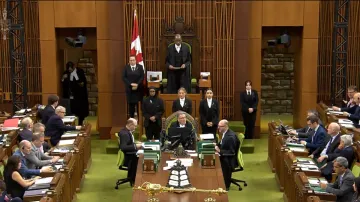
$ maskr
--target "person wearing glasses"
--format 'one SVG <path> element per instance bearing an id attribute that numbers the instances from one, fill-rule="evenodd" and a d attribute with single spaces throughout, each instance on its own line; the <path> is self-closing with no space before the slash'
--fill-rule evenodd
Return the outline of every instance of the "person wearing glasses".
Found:
<path id="1" fill-rule="evenodd" d="M 344 111 L 350 113 L 354 113 L 357 107 L 356 101 L 354 97 L 357 92 L 357 87 L 355 86 L 349 86 L 347 90 L 348 98 L 349 96 L 349 101 L 343 100 L 346 106 L 342 108 L 334 106 L 332 108 L 333 110 L 338 111 Z"/>
<path id="2" fill-rule="evenodd" d="M 66 109 L 62 106 L 58 106 L 55 110 L 55 114 L 52 116 L 51 116 L 46 125 L 45 130 L 45 136 L 51 137 L 50 138 L 50 144 L 51 142 L 52 146 L 56 146 L 60 140 L 64 132 L 69 131 L 76 130 L 80 130 L 81 128 L 81 126 L 66 126 L 62 120 L 64 117 L 66 113 Z"/>
<path id="3" fill-rule="evenodd" d="M 149 87 L 149 97 L 145 98 L 142 104 L 142 108 L 144 120 L 144 125 L 146 133 L 146 136 L 148 141 L 154 139 L 158 140 L 160 138 L 161 126 L 161 119 L 164 112 L 164 104 L 162 99 L 157 97 L 156 88 L 152 87 Z"/>

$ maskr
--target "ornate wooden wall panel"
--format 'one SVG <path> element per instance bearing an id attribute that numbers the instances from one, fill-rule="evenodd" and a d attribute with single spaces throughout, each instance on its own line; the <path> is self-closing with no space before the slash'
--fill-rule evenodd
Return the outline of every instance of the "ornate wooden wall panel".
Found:
<path id="1" fill-rule="evenodd" d="M 223 109 L 224 117 L 231 118 L 234 116 L 233 104 L 234 106 L 234 55 L 235 51 L 234 33 L 235 13 L 234 15 L 235 1 L 188 1 L 126 1 L 124 8 L 124 16 L 125 20 L 124 33 L 125 37 L 124 50 L 128 59 L 131 40 L 133 17 L 133 10 L 136 5 L 138 16 L 141 41 L 145 67 L 149 71 L 161 71 L 160 64 L 166 61 L 159 61 L 158 57 L 159 51 L 166 51 L 164 50 L 159 50 L 159 45 L 160 37 L 164 29 L 164 23 L 171 26 L 177 16 L 183 16 L 185 21 L 185 25 L 195 27 L 195 31 L 200 41 L 201 62 L 200 71 L 208 71 L 212 73 L 214 93 L 217 99 L 223 100 Z"/>
<path id="2" fill-rule="evenodd" d="M 24 0 L 23 4 L 25 25 L 25 50 L 27 71 L 28 99 L 30 104 L 38 103 L 41 102 L 41 94 L 42 88 L 41 84 L 42 76 L 41 78 L 40 55 L 39 30 L 39 16 L 38 1 L 32 1 Z M 10 65 L 9 46 L 8 42 L 1 39 L 0 42 L 0 88 L 6 93 L 11 93 L 11 78 Z M 0 0 L 0 7 L 1 13 L 3 10 L 6 6 L 6 0 Z"/>
<path id="3" fill-rule="evenodd" d="M 332 49 L 332 32 L 333 28 L 334 8 L 334 2 L 330 1 L 321 1 L 320 6 L 320 18 L 319 31 L 318 70 L 318 101 L 322 100 L 326 101 L 330 101 L 331 97 L 331 81 Z M 347 81 L 347 85 L 356 85 L 359 89 L 360 59 L 360 12 L 360 1 L 351 1 L 350 6 L 349 18 L 348 49 L 348 54 Z"/>

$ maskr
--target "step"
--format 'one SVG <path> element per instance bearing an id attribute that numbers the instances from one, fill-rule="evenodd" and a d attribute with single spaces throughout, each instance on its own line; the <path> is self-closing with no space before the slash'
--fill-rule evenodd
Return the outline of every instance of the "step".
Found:
<path id="1" fill-rule="evenodd" d="M 245 126 L 244 126 L 242 121 L 233 121 L 229 122 L 229 128 L 235 132 L 245 133 Z"/>
<path id="2" fill-rule="evenodd" d="M 255 147 L 254 140 L 250 139 L 244 139 L 244 141 L 241 147 L 241 150 L 243 154 L 245 154 L 254 153 L 255 149 Z"/>

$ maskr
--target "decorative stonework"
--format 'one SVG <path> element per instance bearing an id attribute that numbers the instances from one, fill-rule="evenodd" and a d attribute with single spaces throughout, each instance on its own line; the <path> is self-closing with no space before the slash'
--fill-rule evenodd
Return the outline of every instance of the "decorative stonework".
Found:
<path id="1" fill-rule="evenodd" d="M 95 116 L 97 115 L 98 103 L 98 92 L 97 77 L 97 73 L 95 64 L 93 64 L 92 56 L 92 52 L 90 51 L 84 51 L 84 58 L 79 59 L 78 66 L 80 67 L 84 70 L 87 81 L 88 96 L 89 106 L 89 116 Z"/>
<path id="2" fill-rule="evenodd" d="M 261 114 L 271 114 L 275 115 L 284 114 L 292 114 L 293 108 L 294 70 L 294 54 L 290 54 L 264 53 L 262 64 L 262 68 L 261 105 Z"/>

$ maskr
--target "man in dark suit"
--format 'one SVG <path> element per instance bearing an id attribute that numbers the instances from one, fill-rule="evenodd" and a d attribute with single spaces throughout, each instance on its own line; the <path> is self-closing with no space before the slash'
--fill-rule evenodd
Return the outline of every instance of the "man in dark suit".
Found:
<path id="1" fill-rule="evenodd" d="M 326 138 L 326 145 L 325 145 L 322 147 L 317 148 L 311 155 L 312 158 L 319 158 L 316 160 L 320 163 L 323 161 L 327 154 L 329 154 L 333 153 L 340 143 L 340 127 L 338 123 L 333 122 L 329 124 L 328 129 L 328 138 Z"/>
<path id="2" fill-rule="evenodd" d="M 325 143 L 325 139 L 327 135 L 325 129 L 319 125 L 319 118 L 314 115 L 307 117 L 307 123 L 310 128 L 314 130 L 314 135 L 305 139 L 299 139 L 301 144 L 302 144 L 307 148 L 309 149 L 309 153 L 312 154 L 317 148 L 322 147 Z"/>
<path id="3" fill-rule="evenodd" d="M 330 184 L 320 183 L 321 188 L 326 190 L 326 192 L 330 193 L 335 194 L 337 198 L 336 202 L 350 202 L 352 199 L 354 193 L 353 186 L 354 182 L 354 178 L 355 178 L 351 171 L 348 168 L 348 164 L 349 166 L 347 159 L 343 157 L 337 157 L 334 163 L 334 169 L 337 176 L 336 181 L 332 184 L 331 182 Z"/>
<path id="4" fill-rule="evenodd" d="M 33 127 L 33 133 L 45 134 L 45 125 L 41 123 L 35 123 Z M 51 148 L 49 144 L 48 143 L 44 141 L 41 147 L 40 146 L 40 151 L 44 153 L 48 152 Z"/>
<path id="5" fill-rule="evenodd" d="M 130 185 L 133 186 L 134 183 L 136 178 L 137 166 L 138 162 L 138 158 L 136 154 L 138 150 L 142 148 L 142 144 L 141 143 L 137 144 L 135 144 L 135 140 L 133 134 L 137 126 L 137 122 L 136 119 L 131 118 L 127 120 L 126 127 L 122 129 L 119 133 L 120 144 L 119 147 L 121 151 L 125 154 L 124 164 L 123 165 L 128 168 L 128 172 L 127 177 L 130 181 Z"/>
<path id="6" fill-rule="evenodd" d="M 32 134 L 33 123 L 32 119 L 30 117 L 26 117 L 21 120 L 21 125 L 24 127 L 22 131 L 20 132 L 18 138 L 20 143 L 23 140 L 32 141 L 32 136 L 33 132 Z"/>
<path id="7" fill-rule="evenodd" d="M 142 104 L 142 108 L 144 119 L 144 125 L 146 132 L 146 136 L 148 141 L 154 139 L 159 140 L 160 136 L 161 128 L 161 119 L 164 112 L 164 104 L 162 99 L 157 96 L 156 92 L 156 88 L 152 87 L 149 87 L 149 97 L 145 98 Z"/>
<path id="8" fill-rule="evenodd" d="M 191 133 L 192 134 L 185 136 L 190 138 L 183 140 L 181 140 L 181 142 L 184 148 L 188 150 L 192 150 L 195 149 L 196 134 L 191 123 L 186 120 L 186 114 L 183 112 L 179 112 L 177 115 L 177 121 L 172 123 L 171 122 L 170 128 L 187 128 L 191 129 Z"/>
<path id="9" fill-rule="evenodd" d="M 123 75 L 122 77 L 123 81 L 125 84 L 125 88 L 130 117 L 133 118 L 135 117 L 135 109 L 138 103 L 139 102 L 143 100 L 143 88 L 144 70 L 143 66 L 139 64 L 136 64 L 136 56 L 130 56 L 129 60 L 129 64 L 124 67 Z"/>
<path id="10" fill-rule="evenodd" d="M 256 116 L 258 101 L 258 96 L 257 91 L 252 89 L 252 82 L 248 80 L 249 81 L 245 81 L 245 84 L 246 90 L 240 93 L 240 100 L 242 108 L 242 112 L 243 122 L 245 126 L 245 138 L 248 139 L 252 139 L 254 135 L 254 129 L 256 120 Z"/>
<path id="11" fill-rule="evenodd" d="M 167 89 L 169 94 L 175 94 L 180 87 L 184 87 L 188 91 L 190 92 L 190 79 L 191 71 L 190 67 L 191 63 L 191 54 L 189 49 L 187 45 L 182 42 L 181 34 L 176 34 L 174 39 L 175 44 L 168 47 L 166 60 L 167 74 L 168 80 Z"/>
<path id="12" fill-rule="evenodd" d="M 354 159 L 354 152 L 352 146 L 352 136 L 350 135 L 343 135 L 341 136 L 340 137 L 340 143 L 338 147 L 334 150 L 334 152 L 326 154 L 327 155 L 322 156 L 320 160 L 324 160 L 324 159 L 328 162 L 323 166 L 321 168 L 321 174 L 329 181 L 333 180 L 332 179 L 332 173 L 334 166 L 333 160 L 337 158 L 338 157 L 342 157 L 346 158 L 350 166 L 352 163 Z"/>
<path id="13" fill-rule="evenodd" d="M 299 138 L 307 138 L 313 135 L 314 134 L 314 130 L 312 130 L 307 124 L 305 127 L 298 129 L 294 130 L 290 130 L 289 133 L 290 134 L 295 135 Z M 318 112 L 315 110 L 308 110 L 307 113 L 307 117 L 314 115 L 319 118 L 319 116 Z M 323 127 L 324 127 L 322 121 L 319 119 L 319 125 Z"/>
<path id="14" fill-rule="evenodd" d="M 217 100 L 213 99 L 213 92 L 211 89 L 207 89 L 206 92 L 206 99 L 203 99 L 200 103 L 199 110 L 201 122 L 202 132 L 204 134 L 213 134 L 216 142 L 218 142 L 216 134 L 217 130 L 217 126 L 219 121 L 219 114 L 220 108 L 219 104 Z"/>
<path id="15" fill-rule="evenodd" d="M 181 87 L 178 91 L 178 99 L 174 100 L 172 106 L 172 111 L 173 113 L 178 111 L 182 111 L 187 113 L 191 115 L 192 113 L 192 103 L 191 99 L 187 98 L 186 96 L 187 92 L 185 88 Z"/>
<path id="16" fill-rule="evenodd" d="M 53 170 L 49 167 L 44 167 L 40 169 L 29 169 L 27 166 L 27 161 L 25 157 L 25 155 L 29 155 L 31 152 L 31 144 L 29 141 L 25 140 L 24 140 L 19 143 L 19 148 L 13 155 L 19 156 L 21 160 L 21 166 L 19 171 L 22 177 L 27 178 L 31 178 L 31 176 L 38 176 L 43 172 L 50 172 Z"/>
<path id="17" fill-rule="evenodd" d="M 341 108 L 339 107 L 333 106 L 332 109 L 336 111 L 346 111 L 350 113 L 353 113 L 353 111 L 351 112 L 347 111 L 350 109 L 355 106 L 356 106 L 356 105 L 355 101 L 354 96 L 357 92 L 357 87 L 355 86 L 350 86 L 347 88 L 347 92 L 349 99 L 349 101 L 343 100 L 343 101 L 345 105 L 346 106 Z"/>
<path id="18" fill-rule="evenodd" d="M 221 120 L 218 125 L 219 132 L 223 134 L 222 139 L 215 147 L 215 150 L 219 153 L 222 170 L 225 184 L 226 190 L 229 190 L 231 182 L 232 171 L 237 165 L 237 157 L 236 155 L 238 151 L 240 144 L 240 142 L 236 135 L 233 131 L 229 129 L 228 122 L 227 120 Z"/>
<path id="19" fill-rule="evenodd" d="M 55 115 L 51 116 L 46 125 L 45 132 L 45 136 L 51 137 L 50 138 L 50 144 L 51 142 L 52 146 L 56 146 L 60 140 L 64 132 L 74 130 L 80 130 L 81 128 L 81 126 L 69 126 L 65 125 L 62 119 L 63 119 L 66 113 L 66 109 L 64 107 L 60 106 L 58 106 L 55 110 Z"/>
<path id="20" fill-rule="evenodd" d="M 360 106 L 360 93 L 356 93 L 353 98 L 354 103 L 355 101 L 355 106 L 354 106 L 350 108 L 345 108 L 343 114 L 343 115 L 348 117 L 348 119 L 352 121 L 354 125 L 359 125 L 360 121 L 360 109 L 359 104 Z"/>
<path id="21" fill-rule="evenodd" d="M 51 116 L 55 114 L 55 108 L 58 106 L 59 98 L 57 95 L 49 95 L 48 98 L 48 104 L 41 113 L 41 120 L 42 124 L 46 125 L 47 121 L 49 120 Z"/>

